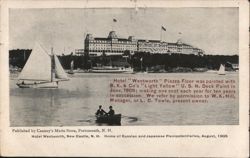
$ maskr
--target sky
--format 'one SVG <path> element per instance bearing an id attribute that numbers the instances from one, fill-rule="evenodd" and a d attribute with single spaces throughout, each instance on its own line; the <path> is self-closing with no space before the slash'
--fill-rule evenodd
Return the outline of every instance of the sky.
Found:
<path id="1" fill-rule="evenodd" d="M 162 31 L 162 40 L 168 42 L 175 42 L 179 39 L 186 43 L 204 50 L 206 54 L 214 54 L 231 55 L 238 54 L 239 40 L 239 18 L 238 8 L 137 8 L 139 9 L 120 8 L 112 9 L 99 8 L 97 9 L 10 9 L 9 17 L 10 49 L 32 49 L 35 42 L 40 42 L 48 51 L 53 47 L 55 53 L 59 55 L 63 53 L 68 54 L 75 49 L 84 49 L 84 39 L 87 33 L 91 33 L 95 37 L 107 37 L 109 32 L 113 29 L 120 38 L 128 38 L 131 34 L 137 39 L 160 40 L 161 26 L 165 27 L 167 31 Z M 113 22 L 114 18 L 118 22 Z"/>

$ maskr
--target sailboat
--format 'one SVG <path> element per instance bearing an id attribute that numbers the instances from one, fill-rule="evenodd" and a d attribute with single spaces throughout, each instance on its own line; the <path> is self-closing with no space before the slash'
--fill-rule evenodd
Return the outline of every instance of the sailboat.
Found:
<path id="1" fill-rule="evenodd" d="M 72 59 L 70 66 L 71 70 L 70 68 L 70 71 L 67 72 L 70 74 L 74 74 L 74 61 Z"/>
<path id="2" fill-rule="evenodd" d="M 20 88 L 58 88 L 58 83 L 61 81 L 65 81 L 69 80 L 66 73 L 65 72 L 59 61 L 58 57 L 54 54 L 52 50 L 51 54 L 50 54 L 45 51 L 40 44 L 36 43 L 33 49 L 29 58 L 21 72 L 21 73 L 18 78 L 18 81 L 16 85 Z"/>
<path id="3" fill-rule="evenodd" d="M 225 66 L 221 64 L 219 69 L 217 73 L 219 75 L 225 75 Z"/>

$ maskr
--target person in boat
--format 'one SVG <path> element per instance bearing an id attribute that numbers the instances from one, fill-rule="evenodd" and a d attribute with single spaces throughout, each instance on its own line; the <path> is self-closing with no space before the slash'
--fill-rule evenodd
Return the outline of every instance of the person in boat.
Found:
<path id="1" fill-rule="evenodd" d="M 109 110 L 110 109 L 108 113 L 107 112 L 108 116 L 112 116 L 116 113 L 115 112 L 112 107 L 113 106 L 109 106 Z"/>
<path id="2" fill-rule="evenodd" d="M 22 81 L 22 85 L 26 84 L 24 83 L 26 82 Z"/>
<path id="3" fill-rule="evenodd" d="M 96 116 L 101 116 L 107 113 L 102 109 L 102 105 L 100 105 L 99 108 L 96 113 Z"/>

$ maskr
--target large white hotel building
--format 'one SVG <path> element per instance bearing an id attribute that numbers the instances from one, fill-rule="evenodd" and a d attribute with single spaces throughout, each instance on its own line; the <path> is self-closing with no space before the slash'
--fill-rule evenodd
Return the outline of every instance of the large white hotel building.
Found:
<path id="1" fill-rule="evenodd" d="M 108 36 L 107 38 L 103 38 L 95 37 L 94 38 L 92 34 L 87 34 L 85 40 L 85 45 L 84 52 L 87 53 L 92 56 L 99 56 L 103 54 L 104 53 L 107 55 L 122 55 L 125 51 L 129 51 L 132 55 L 136 52 L 148 52 L 153 54 L 156 53 L 164 54 L 169 53 L 169 54 L 174 53 L 186 54 L 203 55 L 204 51 L 201 49 L 192 46 L 188 44 L 184 43 L 179 40 L 175 43 L 170 43 L 158 40 L 147 40 L 135 39 L 135 37 L 131 36 L 128 37 L 128 39 L 122 38 L 118 38 L 115 31 L 111 31 Z"/>

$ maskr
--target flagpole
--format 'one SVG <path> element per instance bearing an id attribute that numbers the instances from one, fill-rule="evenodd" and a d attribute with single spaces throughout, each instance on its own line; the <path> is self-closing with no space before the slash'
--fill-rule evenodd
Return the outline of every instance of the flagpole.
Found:
<path id="1" fill-rule="evenodd" d="M 166 31 L 166 28 L 162 26 L 161 26 L 160 39 L 161 42 L 162 40 L 162 31 Z"/>
<path id="2" fill-rule="evenodd" d="M 162 41 L 162 28 L 161 26 L 160 33 L 160 41 Z"/>
<path id="3" fill-rule="evenodd" d="M 179 39 L 182 43 L 182 33 L 180 31 L 178 34 L 178 41 Z"/>
<path id="4" fill-rule="evenodd" d="M 112 25 L 112 31 L 116 31 L 114 29 L 114 26 L 117 21 L 117 20 L 113 18 Z"/>
<path id="5" fill-rule="evenodd" d="M 115 31 L 113 29 L 114 21 L 112 19 L 112 23 L 111 27 L 112 25 L 112 30 L 110 31 Z"/>

